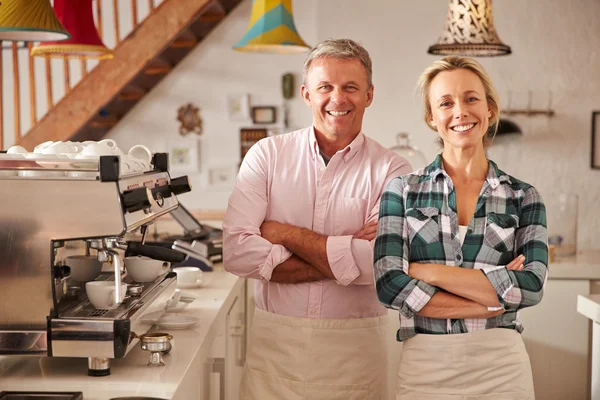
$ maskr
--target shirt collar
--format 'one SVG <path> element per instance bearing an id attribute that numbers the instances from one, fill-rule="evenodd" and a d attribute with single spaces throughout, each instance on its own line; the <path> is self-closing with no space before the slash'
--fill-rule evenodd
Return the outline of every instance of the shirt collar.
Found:
<path id="1" fill-rule="evenodd" d="M 337 152 L 342 152 L 344 161 L 347 162 L 353 158 L 353 157 L 363 145 L 365 141 L 364 133 L 361 131 L 355 138 L 352 142 L 343 149 Z M 320 156 L 319 147 L 316 138 L 313 125 L 309 130 L 309 138 L 310 150 L 313 160 L 318 156 Z"/>
<path id="2" fill-rule="evenodd" d="M 488 172 L 486 180 L 491 187 L 495 189 L 503 182 L 511 183 L 510 176 L 498 168 L 497 164 L 489 159 L 488 162 Z M 442 155 L 440 153 L 432 163 L 425 168 L 425 175 L 429 174 L 434 182 L 440 175 L 444 177 L 449 181 L 451 181 L 450 177 L 444 169 L 442 159 Z"/>

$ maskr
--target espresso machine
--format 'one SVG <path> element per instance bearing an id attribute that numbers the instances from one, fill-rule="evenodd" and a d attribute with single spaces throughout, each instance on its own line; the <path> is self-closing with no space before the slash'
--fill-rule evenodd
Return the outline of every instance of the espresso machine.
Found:
<path id="1" fill-rule="evenodd" d="M 176 289 L 176 274 L 168 272 L 151 282 L 139 283 L 131 280 L 124 267 L 125 256 L 138 255 L 175 263 L 186 257 L 177 251 L 144 244 L 146 228 L 158 218 L 178 207 L 177 195 L 191 191 L 187 176 L 171 179 L 168 169 L 168 154 L 156 153 L 147 169 L 124 174 L 120 172 L 119 156 L 101 156 L 93 160 L 77 160 L 62 156 L 37 158 L 35 154 L 22 155 L 0 154 L 0 193 L 4 193 L 0 213 L 0 354 L 40 355 L 54 357 L 79 357 L 88 358 L 88 375 L 101 376 L 110 374 L 110 360 L 124 357 L 138 342 L 138 338 L 149 331 L 153 324 L 143 321 L 146 314 L 164 311 Z M 102 271 L 95 279 L 114 282 L 114 309 L 96 309 L 88 300 L 85 283 L 74 281 L 65 260 L 72 255 L 93 255 L 103 264 Z M 127 242 L 127 236 L 142 233 L 142 240 Z"/>

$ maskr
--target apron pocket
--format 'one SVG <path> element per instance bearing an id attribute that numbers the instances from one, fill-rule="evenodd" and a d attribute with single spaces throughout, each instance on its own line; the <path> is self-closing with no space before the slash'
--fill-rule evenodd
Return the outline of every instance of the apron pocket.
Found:
<path id="1" fill-rule="evenodd" d="M 305 396 L 306 390 L 305 383 L 291 380 L 268 374 L 246 367 L 243 374 L 240 390 L 240 400 L 305 400 L 310 399 Z"/>
<path id="2" fill-rule="evenodd" d="M 306 388 L 306 400 L 380 400 L 378 396 L 373 397 L 373 392 L 370 385 L 366 384 L 358 385 L 332 385 L 307 383 Z"/>

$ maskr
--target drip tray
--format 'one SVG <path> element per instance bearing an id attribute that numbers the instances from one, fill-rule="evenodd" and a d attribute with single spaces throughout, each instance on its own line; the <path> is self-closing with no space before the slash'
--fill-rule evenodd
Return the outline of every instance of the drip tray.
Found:
<path id="1" fill-rule="evenodd" d="M 0 392 L 0 400 L 28 400 L 32 399 L 37 400 L 82 400 L 83 396 L 82 392 L 6 392 L 2 391 L 4 392 Z"/>

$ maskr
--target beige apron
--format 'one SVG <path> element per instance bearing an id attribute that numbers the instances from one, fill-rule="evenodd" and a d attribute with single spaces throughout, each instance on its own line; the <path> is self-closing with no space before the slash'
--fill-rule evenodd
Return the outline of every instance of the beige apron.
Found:
<path id="1" fill-rule="evenodd" d="M 398 372 L 396 391 L 396 400 L 535 400 L 532 373 L 529 358 L 520 334 L 514 330 L 498 328 L 463 334 L 435 335 L 419 334 L 404 341 Z"/>
<path id="2" fill-rule="evenodd" d="M 240 391 L 240 400 L 382 400 L 387 396 L 387 358 L 385 334 L 388 316 L 369 318 L 324 320 L 288 317 L 256 309 L 250 333 L 250 341 Z"/>

